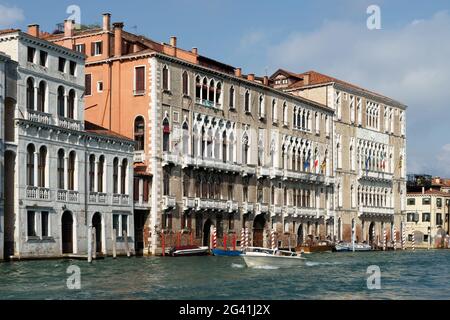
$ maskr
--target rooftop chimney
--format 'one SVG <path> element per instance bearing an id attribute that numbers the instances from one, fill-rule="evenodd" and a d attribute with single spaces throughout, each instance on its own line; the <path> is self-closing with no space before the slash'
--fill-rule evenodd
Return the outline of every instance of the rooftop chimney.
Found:
<path id="1" fill-rule="evenodd" d="M 255 75 L 253 74 L 249 74 L 248 73 L 247 78 L 249 81 L 254 81 L 255 79 Z"/>
<path id="2" fill-rule="evenodd" d="M 195 47 L 192 48 L 192 53 L 196 55 L 198 55 L 198 49 Z"/>
<path id="3" fill-rule="evenodd" d="M 303 85 L 309 85 L 310 77 L 310 75 L 308 74 L 304 74 L 303 77 Z"/>
<path id="4" fill-rule="evenodd" d="M 114 44 L 115 52 L 114 51 L 115 56 L 121 56 L 122 54 L 122 32 L 124 24 L 121 22 L 115 22 L 117 23 L 113 23 L 114 31 L 114 36 L 115 40 Z"/>
<path id="5" fill-rule="evenodd" d="M 28 29 L 27 33 L 30 35 L 35 37 L 39 37 L 39 25 L 37 24 L 30 24 L 29 26 L 28 24 Z"/>
<path id="6" fill-rule="evenodd" d="M 237 77 L 241 77 L 242 76 L 242 72 L 241 68 L 236 68 L 235 71 L 235 76 Z"/>
<path id="7" fill-rule="evenodd" d="M 73 20 L 65 20 L 64 23 L 64 36 L 67 37 L 73 37 L 74 31 L 74 25 L 75 21 Z"/>
<path id="8" fill-rule="evenodd" d="M 111 14 L 109 13 L 104 13 L 103 16 L 103 31 L 110 31 L 111 29 L 110 22 Z"/>
<path id="9" fill-rule="evenodd" d="M 269 84 L 269 80 L 268 76 L 264 76 L 263 79 L 263 84 L 266 86 L 270 85 Z"/>
<path id="10" fill-rule="evenodd" d="M 171 36 L 170 39 L 170 45 L 173 47 L 177 47 L 177 37 L 173 36 Z"/>
<path id="11" fill-rule="evenodd" d="M 422 194 L 426 193 L 425 192 L 425 187 L 422 187 Z"/>

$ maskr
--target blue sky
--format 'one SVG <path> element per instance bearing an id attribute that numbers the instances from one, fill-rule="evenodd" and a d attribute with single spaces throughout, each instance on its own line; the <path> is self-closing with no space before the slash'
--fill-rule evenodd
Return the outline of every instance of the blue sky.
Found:
<path id="1" fill-rule="evenodd" d="M 450 2 L 445 0 L 423 1 L 351 0 L 281 1 L 249 0 L 245 1 L 229 0 L 105 1 L 0 1 L 0 28 L 17 27 L 24 29 L 31 23 L 39 23 L 43 30 L 52 31 L 57 23 L 69 17 L 66 10 L 69 5 L 78 5 L 81 10 L 81 22 L 85 24 L 101 23 L 101 14 L 109 11 L 112 15 L 112 20 L 125 22 L 125 29 L 145 35 L 155 40 L 168 42 L 170 35 L 177 35 L 179 46 L 187 49 L 198 47 L 199 53 L 232 65 L 242 67 L 245 73 L 270 74 L 279 67 L 287 68 L 299 72 L 312 69 L 325 73 L 379 92 L 401 101 L 409 106 L 407 114 L 408 156 L 408 171 L 421 172 L 450 177 L 450 116 L 448 111 L 450 98 L 450 41 Z M 366 26 L 366 8 L 373 3 L 381 7 L 382 29 L 369 31 Z"/>

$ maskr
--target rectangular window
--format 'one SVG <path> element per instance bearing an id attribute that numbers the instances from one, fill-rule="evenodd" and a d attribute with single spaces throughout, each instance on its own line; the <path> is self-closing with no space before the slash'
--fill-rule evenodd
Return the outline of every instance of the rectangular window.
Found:
<path id="1" fill-rule="evenodd" d="M 123 235 L 125 231 L 128 237 L 129 236 L 128 227 L 128 215 L 122 215 L 122 227 L 121 234 Z"/>
<path id="2" fill-rule="evenodd" d="M 431 199 L 429 198 L 423 198 L 422 200 L 422 204 L 425 205 L 429 205 L 431 203 Z"/>
<path id="3" fill-rule="evenodd" d="M 35 53 L 36 49 L 31 47 L 28 47 L 27 52 L 27 61 L 31 63 L 35 63 L 34 62 Z"/>
<path id="4" fill-rule="evenodd" d="M 86 74 L 85 77 L 85 96 L 90 96 L 92 94 L 91 89 L 92 75 L 90 74 Z"/>
<path id="5" fill-rule="evenodd" d="M 140 193 L 139 186 L 140 178 L 136 177 L 134 177 L 134 185 L 133 190 L 134 194 L 133 198 L 135 202 L 138 202 L 139 200 L 139 191 Z"/>
<path id="6" fill-rule="evenodd" d="M 196 214 L 195 218 L 196 226 L 196 238 L 200 238 L 202 235 L 202 215 L 200 214 Z"/>
<path id="7" fill-rule="evenodd" d="M 86 53 L 86 48 L 85 44 L 77 44 L 75 48 L 76 51 L 81 53 L 84 54 Z"/>
<path id="8" fill-rule="evenodd" d="M 443 207 L 442 206 L 442 198 L 436 198 L 436 206 L 439 208 Z"/>
<path id="9" fill-rule="evenodd" d="M 145 66 L 135 67 L 135 80 L 134 84 L 135 88 L 134 94 L 137 95 L 141 95 L 145 93 Z"/>
<path id="10" fill-rule="evenodd" d="M 102 54 L 102 43 L 100 40 L 99 42 L 95 42 L 91 43 L 91 55 L 94 56 L 98 56 Z"/>
<path id="11" fill-rule="evenodd" d="M 436 216 L 436 225 L 442 225 L 443 223 L 442 215 L 441 213 L 437 213 Z"/>
<path id="12" fill-rule="evenodd" d="M 72 61 L 70 61 L 69 67 L 70 75 L 75 76 L 76 70 L 76 62 Z"/>
<path id="13" fill-rule="evenodd" d="M 427 234 L 425 236 L 424 234 L 423 242 L 428 242 L 429 238 Z"/>
<path id="14" fill-rule="evenodd" d="M 65 68 L 66 60 L 65 58 L 59 57 L 58 64 L 58 70 L 61 72 L 65 72 Z"/>
<path id="15" fill-rule="evenodd" d="M 27 214 L 27 235 L 31 237 L 33 237 L 37 236 L 36 227 L 36 215 L 34 211 L 28 211 Z"/>
<path id="16" fill-rule="evenodd" d="M 217 217 L 216 215 L 217 232 L 217 238 L 222 238 L 223 236 L 223 221 L 222 216 L 218 215 Z"/>
<path id="17" fill-rule="evenodd" d="M 414 222 L 414 220 L 415 214 L 413 212 L 409 212 L 408 214 L 407 212 L 407 222 Z"/>
<path id="18" fill-rule="evenodd" d="M 114 214 L 113 217 L 113 228 L 115 231 L 117 237 L 119 237 L 121 236 L 120 231 L 119 221 L 120 215 L 116 214 Z"/>
<path id="19" fill-rule="evenodd" d="M 423 213 L 422 216 L 422 222 L 430 222 L 430 213 Z"/>
<path id="20" fill-rule="evenodd" d="M 407 201 L 407 205 L 415 205 L 415 198 L 408 198 Z"/>
<path id="21" fill-rule="evenodd" d="M 229 214 L 228 219 L 228 229 L 230 230 L 234 230 L 234 214 Z"/>
<path id="22" fill-rule="evenodd" d="M 103 92 L 103 83 L 102 81 L 98 81 L 97 84 L 97 92 Z"/>
<path id="23" fill-rule="evenodd" d="M 47 59 L 48 55 L 46 51 L 41 50 L 40 53 L 40 65 L 46 67 L 47 65 Z"/>
<path id="24" fill-rule="evenodd" d="M 49 229 L 49 212 L 45 211 L 42 211 L 41 214 L 41 225 L 42 237 L 48 237 L 50 236 Z"/>

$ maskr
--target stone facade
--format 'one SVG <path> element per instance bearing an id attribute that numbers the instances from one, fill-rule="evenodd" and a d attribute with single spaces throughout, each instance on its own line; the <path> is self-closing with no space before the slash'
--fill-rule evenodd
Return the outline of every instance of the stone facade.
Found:
<path id="1" fill-rule="evenodd" d="M 112 254 L 113 228 L 117 233 L 117 254 L 125 254 L 125 242 L 129 242 L 130 251 L 134 250 L 133 204 L 130 198 L 133 188 L 133 158 L 134 142 L 126 138 L 84 121 L 84 56 L 79 53 L 43 40 L 18 30 L 0 34 L 0 50 L 10 55 L 16 63 L 9 76 L 9 88 L 14 88 L 7 96 L 5 124 L 6 130 L 6 146 L 5 159 L 6 175 L 5 184 L 8 188 L 5 201 L 5 257 L 23 258 L 52 257 L 68 254 L 87 254 L 87 236 L 92 227 L 96 227 L 97 251 L 102 254 Z M 127 232 L 127 239 L 123 238 L 122 230 Z"/>

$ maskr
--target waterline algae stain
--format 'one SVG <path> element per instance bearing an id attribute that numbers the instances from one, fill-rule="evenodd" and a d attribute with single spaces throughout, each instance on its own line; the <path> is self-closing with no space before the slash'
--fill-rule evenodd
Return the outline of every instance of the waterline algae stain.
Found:
<path id="1" fill-rule="evenodd" d="M 231 299 L 235 300 L 256 299 L 292 299 L 296 300 L 313 299 L 450 299 L 450 251 L 446 250 L 414 251 L 347 253 L 324 253 L 308 255 L 306 263 L 294 268 L 276 268 L 272 265 L 257 269 L 246 267 L 241 257 L 216 257 L 212 256 L 179 258 L 175 259 L 159 257 L 106 259 L 94 261 L 90 264 L 85 261 L 68 260 L 52 261 L 28 261 L 5 263 L 0 263 L 0 299 Z M 80 289 L 70 290 L 67 286 L 68 275 L 67 270 L 71 265 L 79 267 L 81 280 Z M 368 266 L 378 266 L 380 271 L 380 288 L 375 290 L 368 288 L 367 283 L 377 283 L 368 278 L 375 273 L 367 273 Z"/>

